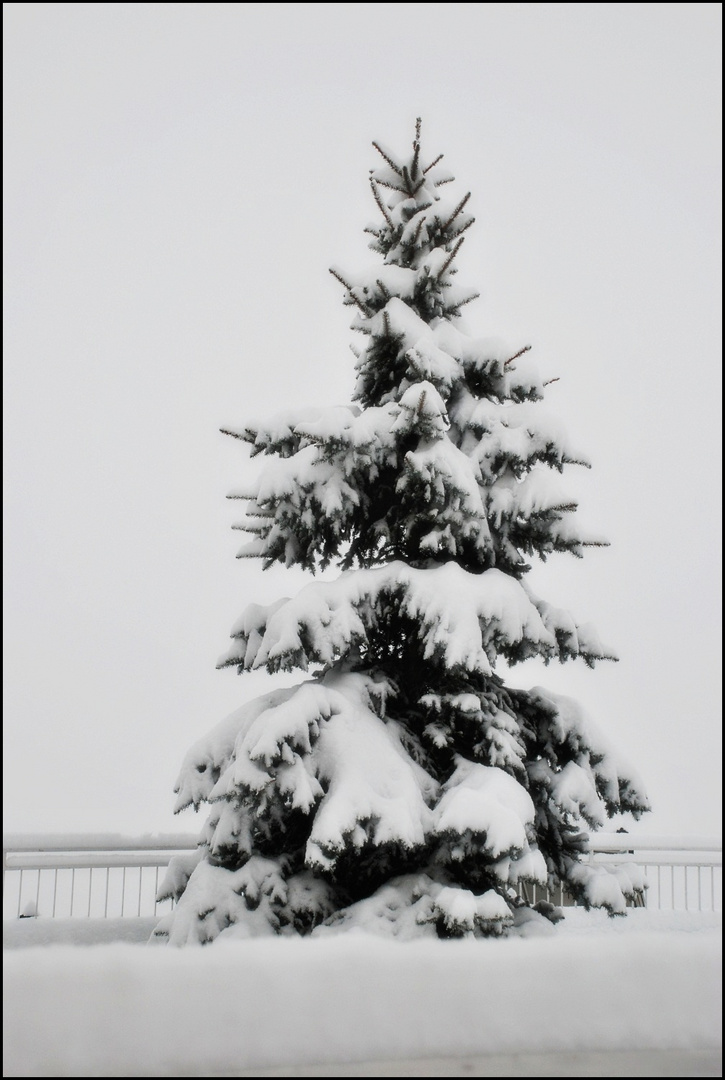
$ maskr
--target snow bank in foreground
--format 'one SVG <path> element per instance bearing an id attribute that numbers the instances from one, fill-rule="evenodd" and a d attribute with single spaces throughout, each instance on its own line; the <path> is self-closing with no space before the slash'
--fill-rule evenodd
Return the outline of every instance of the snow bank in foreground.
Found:
<path id="1" fill-rule="evenodd" d="M 123 918 L 45 918 L 41 917 L 5 920 L 3 926 L 3 949 L 29 948 L 34 946 L 69 945 L 91 946 L 121 943 L 146 945 L 159 921 L 159 917 Z"/>
<path id="2" fill-rule="evenodd" d="M 625 920 L 600 922 L 581 912 L 567 914 L 568 929 L 542 938 L 481 941 L 427 941 L 400 945 L 359 934 L 319 940 L 269 939 L 225 943 L 203 949 L 142 948 L 123 944 L 84 949 L 61 946 L 8 952 L 5 957 L 5 1076 L 193 1075 L 294 1064 L 491 1054 L 588 1050 L 667 1049 L 708 1050 L 720 1045 L 720 936 L 711 918 L 688 917 L 688 926 L 702 933 L 658 932 L 651 912 L 634 912 Z"/>

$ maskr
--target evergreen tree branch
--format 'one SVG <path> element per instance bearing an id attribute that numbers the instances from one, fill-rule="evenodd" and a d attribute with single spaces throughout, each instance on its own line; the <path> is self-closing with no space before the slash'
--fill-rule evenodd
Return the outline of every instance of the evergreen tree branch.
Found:
<path id="1" fill-rule="evenodd" d="M 329 271 L 347 290 L 352 301 L 364 315 L 369 316 L 370 314 L 370 310 L 355 294 L 351 285 L 334 269 L 330 267 Z"/>
<path id="2" fill-rule="evenodd" d="M 353 286 L 351 286 L 349 282 L 347 282 L 339 272 L 333 268 L 329 268 L 329 272 L 351 293 Z"/>
<path id="3" fill-rule="evenodd" d="M 387 180 L 378 178 L 376 181 L 377 184 L 384 187 L 402 194 L 411 194 L 408 190 Z"/>
<path id="4" fill-rule="evenodd" d="M 412 246 L 415 246 L 417 244 L 424 222 L 424 218 L 422 214 L 417 224 L 416 229 L 411 241 Z"/>
<path id="5" fill-rule="evenodd" d="M 544 381 L 542 385 L 545 387 L 552 384 L 557 382 L 560 381 L 560 377 L 557 377 Z"/>
<path id="6" fill-rule="evenodd" d="M 469 228 L 474 224 L 476 218 L 472 217 L 459 228 L 454 232 L 453 232 L 450 239 L 454 239 L 460 236 Z"/>
<path id="7" fill-rule="evenodd" d="M 471 194 L 469 191 L 464 197 L 447 220 L 441 227 L 443 231 L 449 227 L 465 206 L 470 198 Z"/>
<path id="8" fill-rule="evenodd" d="M 505 361 L 503 366 L 506 367 L 528 351 L 530 351 L 531 347 L 530 345 L 525 346 L 512 356 Z"/>
<path id="9" fill-rule="evenodd" d="M 460 238 L 441 268 L 437 276 L 437 280 L 440 280 L 448 269 L 461 247 L 464 241 L 464 238 Z"/>
<path id="10" fill-rule="evenodd" d="M 441 152 L 423 171 L 424 175 L 428 173 L 433 167 L 441 161 L 444 156 Z"/>
<path id="11" fill-rule="evenodd" d="M 374 140 L 372 143 L 373 147 L 377 150 L 389 166 L 395 172 L 402 177 L 402 173 L 400 168 L 395 163 L 382 149 Z"/>
<path id="12" fill-rule="evenodd" d="M 375 179 L 371 175 L 370 180 L 371 186 L 375 200 L 382 214 L 390 228 L 394 228 L 394 224 L 384 203 L 377 188 Z"/>
<path id="13" fill-rule="evenodd" d="M 414 191 L 410 175 L 406 166 L 403 166 L 402 172 L 404 181 L 406 185 L 406 192 L 409 197 L 413 197 Z"/>
<path id="14" fill-rule="evenodd" d="M 417 174 L 419 165 L 420 145 L 421 119 L 419 116 L 416 120 L 415 135 L 413 144 L 414 154 L 411 169 L 411 174 L 414 179 Z"/>
<path id="15" fill-rule="evenodd" d="M 480 297 L 480 293 L 474 293 L 453 305 L 444 309 L 444 314 L 446 315 L 457 314 L 461 308 L 476 299 Z"/>

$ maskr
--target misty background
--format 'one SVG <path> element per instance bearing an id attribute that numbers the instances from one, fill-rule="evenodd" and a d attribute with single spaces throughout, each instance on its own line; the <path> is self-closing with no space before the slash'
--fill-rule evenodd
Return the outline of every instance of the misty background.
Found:
<path id="1" fill-rule="evenodd" d="M 638 828 L 659 832 L 714 834 L 720 830 L 720 4 L 708 4 L 103 4 L 5 4 L 5 830 L 194 830 L 203 819 L 171 814 L 174 781 L 186 749 L 221 718 L 269 686 L 269 676 L 214 670 L 243 606 L 296 593 L 306 575 L 233 558 L 244 537 L 230 530 L 240 507 L 224 498 L 246 471 L 246 449 L 217 430 L 293 406 L 349 402 L 354 380 L 350 316 L 329 265 L 353 272 L 375 261 L 362 230 L 376 215 L 366 176 L 379 163 L 371 139 L 402 152 L 420 114 L 424 158 L 443 153 L 477 220 L 458 259 L 461 281 L 482 293 L 464 312 L 467 329 L 523 346 L 553 384 L 546 399 L 594 468 L 564 473 L 584 525 L 609 537 L 612 547 L 535 566 L 528 578 L 537 594 L 593 623 L 621 661 L 597 666 L 528 664 L 498 672 L 518 686 L 540 684 L 577 698 L 643 779 L 654 809 Z"/>

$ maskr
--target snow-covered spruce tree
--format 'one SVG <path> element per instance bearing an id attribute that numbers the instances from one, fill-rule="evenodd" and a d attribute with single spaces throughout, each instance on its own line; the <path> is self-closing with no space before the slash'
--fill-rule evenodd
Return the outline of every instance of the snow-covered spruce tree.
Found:
<path id="1" fill-rule="evenodd" d="M 159 894 L 179 901 L 155 932 L 174 943 L 209 942 L 220 934 L 303 933 L 363 925 L 402 937 L 498 934 L 531 918 L 531 885 L 560 882 L 578 902 L 620 914 L 643 887 L 637 871 L 613 870 L 584 861 L 589 833 L 618 811 L 641 815 L 647 799 L 576 704 L 540 688 L 527 691 L 507 687 L 495 668 L 526 659 L 614 659 L 590 627 L 534 595 L 526 583 L 527 559 L 604 543 L 581 533 L 572 519 L 576 507 L 556 479 L 567 464 L 586 464 L 542 405 L 544 386 L 518 349 L 511 352 L 459 329 L 459 312 L 474 296 L 454 283 L 456 256 L 471 223 L 467 196 L 445 198 L 451 178 L 440 162 L 421 157 L 419 122 L 410 156 L 400 159 L 374 143 L 383 165 L 369 175 L 379 219 L 367 229 L 379 259 L 372 270 L 356 275 L 333 269 L 365 343 L 357 355 L 354 406 L 302 409 L 230 432 L 268 460 L 253 488 L 231 496 L 247 500 L 247 515 L 239 526 L 254 538 L 239 554 L 314 571 L 334 563 L 342 571 L 336 580 L 312 581 L 295 598 L 247 608 L 232 630 L 232 645 L 218 666 L 308 673 L 307 681 L 257 698 L 224 720 L 188 753 L 178 781 L 177 810 L 206 801 L 212 807 L 194 859 L 174 860 Z"/>

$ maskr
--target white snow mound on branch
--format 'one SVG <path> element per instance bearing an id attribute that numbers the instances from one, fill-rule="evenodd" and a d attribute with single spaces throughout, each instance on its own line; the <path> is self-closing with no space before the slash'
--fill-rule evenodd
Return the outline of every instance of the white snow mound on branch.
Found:
<path id="1" fill-rule="evenodd" d="M 245 733 L 258 717 L 270 708 L 283 702 L 293 693 L 295 689 L 280 689 L 252 700 L 229 715 L 190 748 L 185 757 L 174 789 L 178 796 L 174 810 L 175 814 L 190 805 L 197 807 L 203 801 L 207 800 L 221 772 L 225 770 L 233 756 L 235 745 L 240 735 Z"/>
<path id="2" fill-rule="evenodd" d="M 535 820 L 534 805 L 528 793 L 516 780 L 503 770 L 459 758 L 455 771 L 444 787 L 444 793 L 435 810 L 435 831 L 439 834 L 463 834 L 468 831 L 485 836 L 485 851 L 494 859 L 528 849 L 528 833 Z"/>
<path id="3" fill-rule="evenodd" d="M 366 845 L 396 844 L 408 849 L 423 845 L 432 825 L 431 805 L 438 794 L 438 784 L 412 759 L 402 744 L 400 724 L 378 715 L 388 686 L 378 685 L 368 676 L 346 672 L 336 674 L 271 695 L 261 697 L 236 714 L 237 736 L 233 747 L 225 743 L 228 764 L 214 787 L 205 794 L 210 801 L 232 799 L 223 806 L 276 789 L 290 804 L 306 813 L 317 807 L 307 847 L 307 866 L 333 868 L 337 855 L 348 846 L 359 849 Z M 211 758 L 217 739 L 216 728 L 186 761 L 180 780 L 184 791 L 193 787 L 196 762 Z"/>
<path id="4" fill-rule="evenodd" d="M 431 822 L 431 813 L 426 801 L 434 797 L 437 785 L 420 766 L 416 765 L 401 745 L 398 724 L 392 721 L 384 722 L 366 706 L 359 676 L 347 674 L 329 679 L 329 690 L 336 708 L 329 721 L 322 726 L 315 753 L 317 775 L 329 787 L 317 810 L 304 861 L 308 866 L 326 868 L 333 866 L 337 855 L 348 846 L 360 849 L 370 840 L 375 846 L 394 842 L 407 849 L 423 845 Z"/>
<path id="5" fill-rule="evenodd" d="M 501 645 L 512 647 L 525 642 L 531 655 L 553 656 L 557 650 L 555 633 L 564 615 L 551 615 L 549 628 L 522 583 L 494 568 L 479 574 L 470 573 L 453 562 L 429 569 L 418 569 L 396 561 L 385 567 L 344 572 L 335 582 L 314 582 L 303 588 L 296 598 L 271 607 L 265 623 L 256 608 L 253 635 L 248 632 L 244 617 L 235 626 L 235 639 L 230 649 L 219 660 L 218 667 L 235 664 L 247 669 L 265 666 L 272 670 L 313 663 L 328 664 L 347 655 L 353 646 L 365 642 L 368 630 L 379 621 L 378 609 L 395 597 L 401 613 L 416 622 L 426 658 L 438 657 L 449 669 L 458 666 L 488 675 Z"/>
<path id="6" fill-rule="evenodd" d="M 435 910 L 442 918 L 448 928 L 464 930 L 472 934 L 478 922 L 498 922 L 502 924 L 512 921 L 511 910 L 502 897 L 492 889 L 478 896 L 466 889 L 455 887 L 443 887 L 435 898 Z"/>
<path id="7" fill-rule="evenodd" d="M 605 810 L 596 790 L 590 773 L 575 762 L 570 760 L 553 778 L 550 789 L 552 795 L 557 805 L 566 813 L 576 818 L 581 817 L 594 827 L 603 826 L 606 820 Z"/>
<path id="8" fill-rule="evenodd" d="M 604 795 L 615 805 L 619 802 L 620 776 L 627 776 L 629 785 L 642 801 L 646 801 L 643 784 L 638 774 L 628 762 L 624 762 L 600 728 L 577 701 L 537 685 L 528 692 L 532 700 L 545 706 L 552 715 L 550 722 L 553 733 L 560 744 L 568 743 L 580 757 L 596 763 L 590 766 Z"/>

